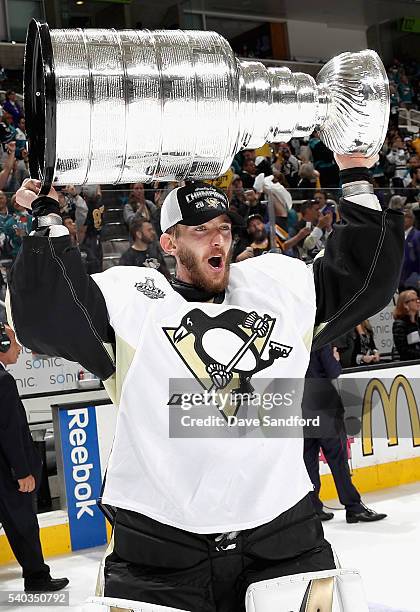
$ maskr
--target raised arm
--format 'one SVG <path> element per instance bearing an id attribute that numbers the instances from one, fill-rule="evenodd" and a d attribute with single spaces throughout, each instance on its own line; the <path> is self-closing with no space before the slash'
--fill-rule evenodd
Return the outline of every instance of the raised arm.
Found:
<path id="1" fill-rule="evenodd" d="M 343 187 L 343 198 L 340 203 L 341 224 L 335 226 L 323 252 L 315 260 L 313 267 L 317 300 L 317 309 L 313 348 L 318 348 L 335 339 L 379 311 L 389 303 L 398 285 L 403 255 L 404 243 L 403 214 L 389 209 L 382 211 L 371 186 L 368 168 L 375 163 L 376 157 L 368 159 L 354 156 L 335 156 L 341 170 L 340 176 Z"/>
<path id="2" fill-rule="evenodd" d="M 105 300 L 97 285 L 84 270 L 78 248 L 72 245 L 67 229 L 61 225 L 57 193 L 52 189 L 48 197 L 36 197 L 40 182 L 26 180 L 17 193 L 17 202 L 28 208 L 32 207 L 35 223 L 35 234 L 24 238 L 22 248 L 11 271 L 9 287 L 9 318 L 15 329 L 20 342 L 37 353 L 63 357 L 75 361 L 104 380 L 110 377 L 115 370 L 114 363 L 106 344 L 113 343 L 114 335 L 109 323 Z"/>

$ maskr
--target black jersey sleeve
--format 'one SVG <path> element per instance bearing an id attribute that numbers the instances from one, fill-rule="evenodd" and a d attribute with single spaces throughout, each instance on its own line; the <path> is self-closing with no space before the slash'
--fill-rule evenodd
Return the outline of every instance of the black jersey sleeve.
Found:
<path id="1" fill-rule="evenodd" d="M 61 357 L 78 362 L 85 368 L 105 380 L 115 372 L 114 362 L 105 344 L 114 342 L 114 334 L 109 322 L 105 300 L 99 288 L 85 271 L 82 262 L 79 249 L 71 244 L 70 236 L 53 237 L 34 235 L 23 238 L 22 248 L 17 257 L 10 274 L 9 284 L 10 312 L 18 339 L 22 344 L 38 353 Z"/>
<path id="2" fill-rule="evenodd" d="M 317 349 L 353 328 L 364 320 L 375 314 L 389 303 L 398 285 L 403 256 L 404 244 L 403 213 L 391 210 L 380 211 L 342 199 L 340 205 L 341 224 L 335 225 L 334 230 L 329 237 L 323 254 L 315 259 L 313 266 L 317 305 L 313 349 Z"/>

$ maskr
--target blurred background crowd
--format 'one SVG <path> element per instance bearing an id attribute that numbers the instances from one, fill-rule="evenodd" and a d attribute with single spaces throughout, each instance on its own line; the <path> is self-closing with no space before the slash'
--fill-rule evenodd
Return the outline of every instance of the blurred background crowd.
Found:
<path id="1" fill-rule="evenodd" d="M 248 149 L 236 154 L 228 173 L 212 182 L 227 192 L 231 207 L 243 218 L 243 227 L 235 228 L 232 261 L 239 262 L 275 249 L 285 256 L 297 257 L 308 263 L 321 251 L 337 223 L 341 222 L 338 204 L 341 194 L 338 169 L 332 153 L 314 131 L 308 140 L 299 139 L 267 145 L 258 150 Z M 59 190 L 59 201 L 63 221 L 69 230 L 73 243 L 79 247 L 87 272 L 94 273 L 115 265 L 136 265 L 156 268 L 169 278 L 175 272 L 172 258 L 163 254 L 158 241 L 160 234 L 160 208 L 165 197 L 179 183 L 156 183 L 148 185 L 139 183 L 132 185 L 92 185 L 80 187 L 68 185 Z M 399 286 L 401 301 L 395 311 L 394 355 L 404 358 L 420 358 L 420 342 L 410 346 L 401 345 L 407 333 L 398 334 L 399 320 L 414 330 L 419 328 L 420 287 L 420 123 L 416 125 L 416 113 L 420 108 L 420 63 L 413 61 L 402 62 L 395 59 L 388 68 L 391 93 L 391 111 L 387 135 L 377 163 L 372 170 L 373 187 L 382 207 L 404 211 L 406 238 L 405 256 Z M 4 298 L 7 273 L 19 250 L 23 236 L 31 232 L 31 214 L 16 203 L 15 193 L 24 178 L 29 177 L 29 160 L 22 95 L 10 89 L 1 90 L 0 125 L 1 154 L 0 163 L 0 250 L 1 278 L 0 301 Z M 343 349 L 349 366 L 374 361 L 375 350 L 367 322 L 354 332 L 350 348 Z M 7 72 L 0 67 L 0 87 L 7 87 Z"/>

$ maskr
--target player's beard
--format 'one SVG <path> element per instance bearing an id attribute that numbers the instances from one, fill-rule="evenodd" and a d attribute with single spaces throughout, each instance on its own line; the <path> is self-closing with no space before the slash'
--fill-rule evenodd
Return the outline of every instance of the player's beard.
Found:
<path id="1" fill-rule="evenodd" d="M 192 249 L 179 245 L 177 253 L 180 263 L 188 270 L 190 277 L 190 282 L 196 287 L 211 292 L 217 293 L 223 291 L 227 286 L 229 282 L 230 263 L 231 259 L 232 251 L 231 249 L 224 260 L 225 265 L 223 275 L 218 278 L 212 278 L 204 269 L 205 263 L 200 261 Z"/>

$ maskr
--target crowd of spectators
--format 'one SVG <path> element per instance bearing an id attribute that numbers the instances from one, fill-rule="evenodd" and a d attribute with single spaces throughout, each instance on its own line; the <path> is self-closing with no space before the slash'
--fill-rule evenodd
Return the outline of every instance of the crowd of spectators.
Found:
<path id="1" fill-rule="evenodd" d="M 243 218 L 243 227 L 235 230 L 232 259 L 235 263 L 273 250 L 310 262 L 322 250 L 340 217 L 337 204 L 340 196 L 339 173 L 333 154 L 320 139 L 318 132 L 314 131 L 308 140 L 294 138 L 290 141 L 267 145 L 259 150 L 243 150 L 234 157 L 225 185 L 231 207 Z M 403 63 L 395 60 L 388 71 L 391 89 L 391 112 L 387 135 L 372 174 L 375 189 L 382 207 L 402 210 L 405 216 L 406 234 L 405 258 L 400 283 L 400 292 L 420 290 L 420 136 L 398 126 L 398 109 L 414 110 L 420 108 L 420 65 L 414 62 Z M 14 91 L 7 91 L 0 113 L 0 138 L 2 146 L 0 165 L 0 259 L 12 262 L 20 247 L 23 236 L 31 231 L 32 216 L 15 202 L 14 194 L 24 178 L 29 176 L 27 143 L 23 110 Z M 113 206 L 120 209 L 127 247 L 119 265 L 138 265 L 155 267 L 168 277 L 171 270 L 170 258 L 163 256 L 158 241 L 160 234 L 160 207 L 167 194 L 177 183 L 157 183 L 147 186 L 137 183 L 122 191 L 122 185 L 112 193 Z M 74 243 L 81 251 L 87 271 L 93 273 L 103 269 L 101 232 L 106 215 L 102 192 L 107 186 L 78 186 L 68 185 L 59 190 L 60 211 Z"/>
<path id="2" fill-rule="evenodd" d="M 388 78 L 390 83 L 391 97 L 391 113 L 394 117 L 398 108 L 418 109 L 420 105 L 420 64 L 415 60 L 410 60 L 403 62 L 395 58 L 387 70 Z"/>

